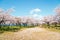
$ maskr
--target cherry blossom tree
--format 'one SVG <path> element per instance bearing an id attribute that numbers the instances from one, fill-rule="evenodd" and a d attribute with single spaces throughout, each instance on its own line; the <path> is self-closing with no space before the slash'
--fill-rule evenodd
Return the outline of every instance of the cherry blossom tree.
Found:
<path id="1" fill-rule="evenodd" d="M 10 9 L 7 11 L 6 11 L 2 9 L 0 9 L 0 25 L 4 25 L 10 23 L 10 21 L 14 18 L 8 13 L 11 13 L 13 11 L 12 8 Z"/>
<path id="2" fill-rule="evenodd" d="M 60 6 L 56 7 L 54 11 L 55 11 L 56 15 L 55 14 L 55 18 L 58 22 L 60 25 Z"/>

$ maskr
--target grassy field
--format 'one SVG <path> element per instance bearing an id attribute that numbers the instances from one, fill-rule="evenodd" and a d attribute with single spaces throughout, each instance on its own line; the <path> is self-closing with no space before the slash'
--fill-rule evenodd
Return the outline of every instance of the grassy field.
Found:
<path id="1" fill-rule="evenodd" d="M 60 40 L 60 33 L 59 32 L 55 32 L 47 30 L 46 28 L 35 27 L 33 28 L 23 28 L 20 30 L 16 32 L 12 32 L 6 31 L 5 32 L 0 34 L 0 40 Z"/>
<path id="2" fill-rule="evenodd" d="M 48 25 L 40 25 L 41 28 L 45 28 L 50 31 L 60 32 L 60 24 L 59 26 L 58 24 L 56 28 L 54 25 L 46 26 Z"/>
<path id="3" fill-rule="evenodd" d="M 48 25 L 41 25 L 39 26 L 9 26 L 1 27 L 0 29 L 0 33 L 2 33 L 6 31 L 8 32 L 11 31 L 9 32 L 14 32 L 18 31 L 22 29 L 29 28 L 37 27 L 46 28 L 48 30 L 53 31 L 60 32 L 60 26 L 59 24 L 56 28 L 54 25 L 46 26 Z"/>
<path id="4" fill-rule="evenodd" d="M 7 31 L 8 32 L 16 32 L 22 29 L 28 28 L 37 27 L 35 26 L 3 26 L 1 27 L 0 28 L 0 33 L 3 33 Z"/>

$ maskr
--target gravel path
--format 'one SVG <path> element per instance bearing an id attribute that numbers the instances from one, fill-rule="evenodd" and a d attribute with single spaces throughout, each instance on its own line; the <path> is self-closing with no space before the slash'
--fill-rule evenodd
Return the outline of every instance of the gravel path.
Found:
<path id="1" fill-rule="evenodd" d="M 24 29 L 24 30 L 12 33 L 6 33 L 3 35 L 2 33 L 0 36 L 0 40 L 60 40 L 60 33 L 54 32 L 49 31 L 43 28 L 41 28 L 35 27 L 37 28 L 32 28 Z"/>

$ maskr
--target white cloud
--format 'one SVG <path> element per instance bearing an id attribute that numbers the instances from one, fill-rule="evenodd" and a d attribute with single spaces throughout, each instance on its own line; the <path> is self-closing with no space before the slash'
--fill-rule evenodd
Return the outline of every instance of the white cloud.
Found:
<path id="1" fill-rule="evenodd" d="M 36 9 L 32 9 L 30 12 L 31 17 L 32 17 L 38 20 L 38 19 L 42 19 L 42 17 L 44 16 L 40 15 L 41 10 L 38 8 L 34 8 Z"/>
<path id="2" fill-rule="evenodd" d="M 37 14 L 33 14 L 32 17 L 36 19 L 42 19 L 44 17 L 41 15 Z"/>
<path id="3" fill-rule="evenodd" d="M 36 8 L 32 10 L 31 9 L 30 14 L 38 13 L 42 11 L 38 8 Z"/>
<path id="4" fill-rule="evenodd" d="M 37 14 L 33 14 L 33 17 L 37 17 L 39 15 Z"/>

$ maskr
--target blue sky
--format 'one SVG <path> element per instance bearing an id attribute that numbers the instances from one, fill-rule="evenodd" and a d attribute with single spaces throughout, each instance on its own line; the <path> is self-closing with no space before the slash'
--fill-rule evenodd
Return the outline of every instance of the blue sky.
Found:
<path id="1" fill-rule="evenodd" d="M 47 15 L 53 15 L 55 13 L 53 11 L 55 7 L 58 7 L 56 6 L 60 5 L 60 0 L 0 0 L 0 8 L 2 8 L 6 10 L 10 8 L 14 8 L 15 10 L 15 12 L 12 12 L 11 15 L 18 16 L 27 16 L 32 14 L 30 13 L 30 12 L 35 9 L 40 9 L 40 10 L 39 14 L 38 12 L 36 13 L 34 12 L 33 14 L 37 14 L 38 13 L 38 15 L 46 16 Z"/>

